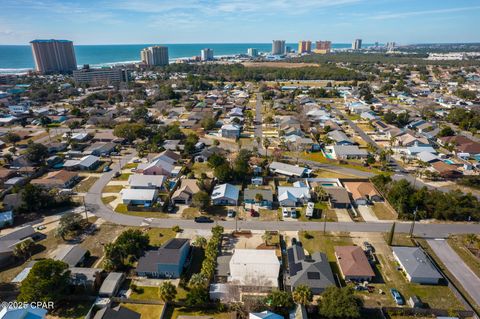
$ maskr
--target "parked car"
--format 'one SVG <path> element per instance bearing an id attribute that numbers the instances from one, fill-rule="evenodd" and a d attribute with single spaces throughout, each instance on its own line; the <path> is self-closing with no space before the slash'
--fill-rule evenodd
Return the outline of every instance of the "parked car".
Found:
<path id="1" fill-rule="evenodd" d="M 110 166 L 106 165 L 108 166 L 106 166 L 103 168 L 103 172 L 109 172 L 111 170 Z"/>
<path id="2" fill-rule="evenodd" d="M 404 300 L 400 293 L 399 293 L 397 289 L 393 288 L 391 288 L 390 291 L 392 296 L 394 300 L 397 305 L 404 305 Z"/>
<path id="3" fill-rule="evenodd" d="M 290 213 L 291 218 L 298 218 L 299 216 L 299 214 L 297 210 L 296 209 L 292 209 Z"/>
<path id="4" fill-rule="evenodd" d="M 121 173 L 118 171 L 114 173 L 113 177 L 116 178 L 120 177 Z"/>
<path id="5" fill-rule="evenodd" d="M 200 217 L 195 217 L 194 221 L 198 223 L 213 223 L 213 220 L 211 218 L 204 216 L 198 216 Z"/>
<path id="6" fill-rule="evenodd" d="M 290 210 L 287 208 L 285 207 L 282 209 L 283 217 L 289 217 L 290 215 Z"/>
<path id="7" fill-rule="evenodd" d="M 231 218 L 235 217 L 235 211 L 230 209 L 230 210 L 227 211 L 227 217 Z"/>
<path id="8" fill-rule="evenodd" d="M 38 231 L 46 229 L 46 226 L 44 225 L 39 225 L 41 226 L 37 226 L 36 229 L 36 230 L 40 230 Z"/>
<path id="9" fill-rule="evenodd" d="M 256 214 L 258 214 L 252 207 L 249 212 L 250 212 L 250 216 L 253 217 L 259 216 Z"/>
<path id="10" fill-rule="evenodd" d="M 364 250 L 372 252 L 372 253 L 376 251 L 375 250 L 374 248 L 369 242 L 365 241 L 364 243 L 363 241 L 364 249 Z"/>

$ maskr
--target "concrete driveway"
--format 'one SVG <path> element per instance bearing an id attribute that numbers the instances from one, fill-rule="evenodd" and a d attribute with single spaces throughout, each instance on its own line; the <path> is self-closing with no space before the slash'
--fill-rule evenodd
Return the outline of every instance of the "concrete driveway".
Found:
<path id="1" fill-rule="evenodd" d="M 429 239 L 427 242 L 446 267 L 460 283 L 466 291 L 479 306 L 480 304 L 480 279 L 465 263 L 451 247 L 446 240 L 440 239 Z"/>

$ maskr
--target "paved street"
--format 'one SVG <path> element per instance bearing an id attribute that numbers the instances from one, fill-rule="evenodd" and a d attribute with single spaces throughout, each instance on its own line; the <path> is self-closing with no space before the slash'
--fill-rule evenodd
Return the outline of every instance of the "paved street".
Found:
<path id="1" fill-rule="evenodd" d="M 447 241 L 443 240 L 429 239 L 427 242 L 446 267 L 460 283 L 463 287 L 477 304 L 480 305 L 480 279 L 465 263 L 450 246 Z"/>

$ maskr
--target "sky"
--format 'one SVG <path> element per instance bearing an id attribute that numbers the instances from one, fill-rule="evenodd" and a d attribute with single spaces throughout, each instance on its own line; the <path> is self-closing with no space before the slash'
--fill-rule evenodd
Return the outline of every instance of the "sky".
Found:
<path id="1" fill-rule="evenodd" d="M 210 43 L 266 43 L 275 38 L 295 42 L 302 40 L 330 40 L 335 43 L 349 43 L 356 38 L 361 38 L 366 43 L 394 41 L 401 44 L 430 43 L 480 42 L 479 22 L 480 18 L 480 0 L 474 0 L 191 0 L 0 0 L 0 44 L 25 44 L 34 39 L 56 38 L 72 40 L 76 44 Z"/>

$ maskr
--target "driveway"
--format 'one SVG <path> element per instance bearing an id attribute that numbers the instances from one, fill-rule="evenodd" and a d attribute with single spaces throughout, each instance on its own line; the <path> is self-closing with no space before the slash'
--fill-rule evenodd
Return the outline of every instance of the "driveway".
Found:
<path id="1" fill-rule="evenodd" d="M 465 263 L 451 247 L 446 240 L 430 239 L 427 242 L 446 267 L 460 283 L 468 294 L 470 295 L 477 305 L 480 305 L 480 279 Z"/>
<path id="2" fill-rule="evenodd" d="M 356 208 L 366 223 L 367 222 L 376 222 L 380 221 L 378 219 L 372 211 L 370 207 L 362 205 L 360 205 Z"/>

